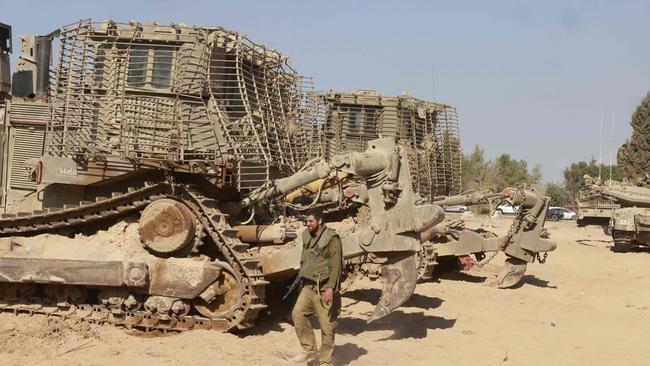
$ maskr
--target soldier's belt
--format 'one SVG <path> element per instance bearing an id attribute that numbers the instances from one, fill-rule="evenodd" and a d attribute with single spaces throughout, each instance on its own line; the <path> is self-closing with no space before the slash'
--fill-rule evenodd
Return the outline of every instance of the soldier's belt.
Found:
<path id="1" fill-rule="evenodd" d="M 309 287 L 316 288 L 317 286 L 317 282 L 309 279 L 303 278 L 302 279 L 302 286 L 305 287 Z M 321 289 L 328 281 L 328 278 L 327 278 L 320 280 L 320 285 Z"/>

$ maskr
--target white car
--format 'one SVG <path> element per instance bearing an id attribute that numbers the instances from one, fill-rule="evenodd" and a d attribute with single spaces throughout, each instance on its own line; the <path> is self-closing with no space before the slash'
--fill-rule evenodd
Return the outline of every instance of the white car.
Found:
<path id="1" fill-rule="evenodd" d="M 468 210 L 467 206 L 461 205 L 456 205 L 452 206 L 448 206 L 445 208 L 445 212 L 449 212 L 462 213 L 466 212 Z"/>
<path id="2" fill-rule="evenodd" d="M 515 214 L 517 213 L 519 209 L 518 207 L 514 207 L 507 203 L 505 203 L 500 205 L 496 208 L 496 212 L 500 213 L 501 215 L 508 214 Z"/>
<path id="3" fill-rule="evenodd" d="M 549 209 L 554 209 L 559 211 L 562 212 L 562 216 L 563 215 L 561 219 L 566 220 L 571 220 L 575 219 L 576 215 L 576 213 L 566 208 L 562 207 L 549 207 Z"/>

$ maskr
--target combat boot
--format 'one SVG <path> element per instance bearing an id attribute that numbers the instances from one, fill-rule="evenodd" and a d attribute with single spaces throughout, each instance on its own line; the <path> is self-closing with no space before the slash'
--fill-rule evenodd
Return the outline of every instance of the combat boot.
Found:
<path id="1" fill-rule="evenodd" d="M 292 358 L 293 361 L 298 363 L 307 362 L 315 360 L 318 356 L 318 352 L 316 351 L 311 352 L 303 351 L 301 353 Z"/>

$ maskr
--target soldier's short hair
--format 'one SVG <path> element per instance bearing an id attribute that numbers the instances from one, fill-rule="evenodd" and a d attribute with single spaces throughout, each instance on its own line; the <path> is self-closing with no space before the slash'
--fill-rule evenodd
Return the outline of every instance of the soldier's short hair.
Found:
<path id="1" fill-rule="evenodd" d="M 309 216 L 313 216 L 316 220 L 320 220 L 323 219 L 323 213 L 321 209 L 317 208 L 312 208 L 305 212 L 305 218 Z"/>

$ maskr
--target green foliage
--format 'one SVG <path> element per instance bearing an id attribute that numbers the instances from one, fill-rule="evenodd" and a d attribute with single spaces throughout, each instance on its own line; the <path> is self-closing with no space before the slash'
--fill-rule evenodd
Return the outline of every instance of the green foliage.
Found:
<path id="1" fill-rule="evenodd" d="M 648 93 L 632 115 L 631 124 L 633 131 L 631 138 L 627 140 L 619 150 L 617 156 L 618 162 L 622 169 L 625 176 L 632 180 L 636 180 L 644 176 L 650 169 L 650 93 Z"/>
<path id="2" fill-rule="evenodd" d="M 477 144 L 471 154 L 463 156 L 463 162 L 462 183 L 464 191 L 471 190 L 483 191 L 484 190 L 494 190 L 492 179 L 488 176 L 489 161 L 486 161 L 484 157 L 484 152 Z"/>
<path id="3" fill-rule="evenodd" d="M 546 195 L 550 197 L 551 200 L 550 205 L 553 206 L 563 206 L 571 203 L 572 201 L 565 187 L 559 184 L 553 183 L 548 183 L 546 186 Z"/>
<path id="4" fill-rule="evenodd" d="M 499 155 L 492 164 L 492 169 L 495 169 L 497 173 L 496 178 L 496 186 L 498 191 L 499 191 L 507 187 L 511 187 L 516 185 L 525 183 L 526 184 L 539 183 L 541 178 L 541 166 L 537 165 L 533 169 L 532 175 L 528 170 L 528 163 L 524 160 L 517 160 L 513 159 L 507 154 Z"/>
<path id="5" fill-rule="evenodd" d="M 571 201 L 574 201 L 577 196 L 580 187 L 584 185 L 584 176 L 588 175 L 592 177 L 599 177 L 599 169 L 597 161 L 593 158 L 588 162 L 582 161 L 572 164 L 564 170 L 564 187 L 568 194 Z M 618 166 L 614 165 L 612 168 L 612 179 L 619 181 L 622 179 L 622 173 Z M 601 170 L 601 176 L 603 180 L 609 179 L 610 165 L 602 165 Z"/>
<path id="6" fill-rule="evenodd" d="M 484 159 L 484 151 L 478 146 L 475 147 L 471 154 L 464 156 L 463 165 L 463 190 L 483 190 L 500 191 L 505 188 L 521 184 L 539 183 L 541 179 L 541 166 L 538 165 L 533 168 L 532 172 L 528 172 L 528 165 L 526 161 L 513 159 L 507 154 L 502 154 L 492 161 Z"/>

